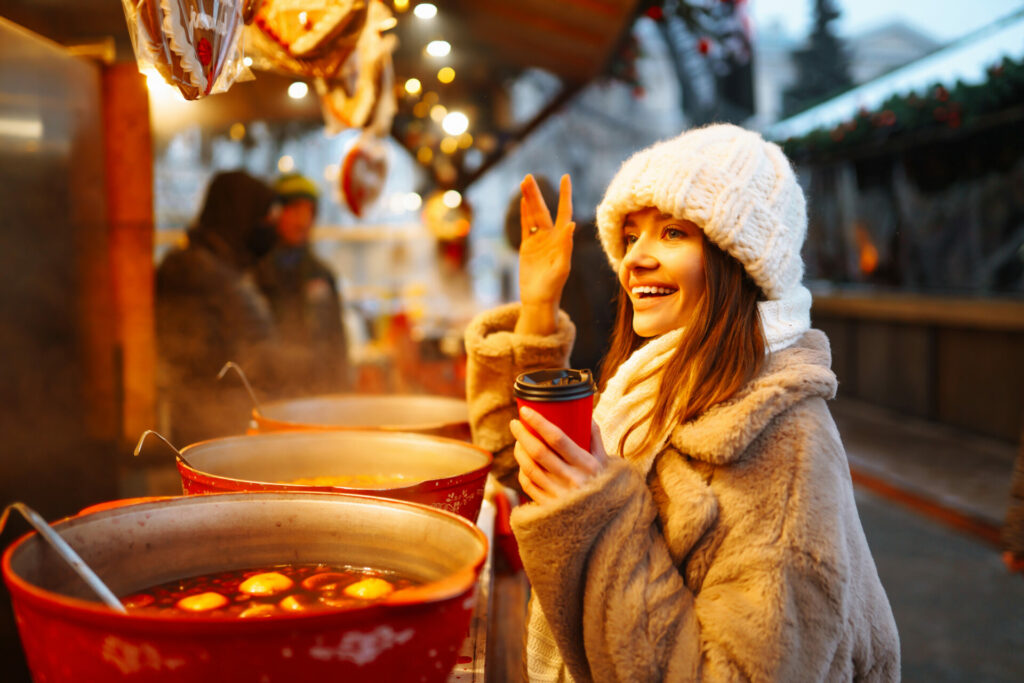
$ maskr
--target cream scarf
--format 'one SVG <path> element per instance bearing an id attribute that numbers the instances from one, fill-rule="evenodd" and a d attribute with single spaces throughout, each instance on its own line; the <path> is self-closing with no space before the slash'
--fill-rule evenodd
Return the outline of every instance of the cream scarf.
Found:
<path id="1" fill-rule="evenodd" d="M 673 425 L 652 425 L 648 420 L 639 425 L 627 438 L 622 453 L 618 449 L 622 437 L 638 418 L 648 413 L 652 409 L 660 387 L 661 369 L 679 346 L 684 330 L 680 328 L 649 341 L 626 360 L 607 383 L 594 410 L 594 418 L 601 431 L 603 444 L 609 457 L 621 457 L 630 462 L 645 477 L 667 441 Z M 539 603 L 531 597 L 529 611 L 526 650 L 526 665 L 530 683 L 571 683 L 573 679 L 563 661 L 556 642 Z M 646 450 L 639 447 L 653 428 L 656 437 Z"/>

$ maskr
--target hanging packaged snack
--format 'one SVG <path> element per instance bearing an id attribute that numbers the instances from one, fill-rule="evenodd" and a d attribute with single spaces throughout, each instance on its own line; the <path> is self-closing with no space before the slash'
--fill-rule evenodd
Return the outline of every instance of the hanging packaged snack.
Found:
<path id="1" fill-rule="evenodd" d="M 258 5 L 258 0 L 122 0 L 128 29 L 140 71 L 156 70 L 168 83 L 177 87 L 185 99 L 194 100 L 212 94 L 226 92 L 235 81 L 252 79 L 251 71 L 245 66 L 241 40 L 245 5 Z"/>
<path id="2" fill-rule="evenodd" d="M 255 13 L 252 25 L 245 32 L 246 52 L 253 58 L 253 68 L 275 71 L 306 77 L 334 78 L 353 51 L 366 24 L 368 0 L 264 0 Z"/>
<path id="3" fill-rule="evenodd" d="M 383 36 L 382 32 L 394 26 L 395 20 L 390 10 L 380 0 L 371 0 L 366 24 L 355 49 L 333 80 L 317 79 L 315 84 L 321 103 L 327 134 L 332 135 L 346 129 L 363 127 L 372 122 L 380 129 L 382 123 L 384 130 L 380 134 L 388 134 L 396 106 L 394 102 L 393 87 L 394 78 L 391 56 L 398 42 L 394 35 Z M 378 113 L 383 105 L 386 121 L 381 122 Z"/>
<path id="4" fill-rule="evenodd" d="M 351 145 L 342 162 L 339 179 L 342 195 L 346 204 L 355 216 L 362 217 L 365 210 L 379 198 L 385 185 L 388 169 L 388 149 L 386 141 L 365 130 Z"/>

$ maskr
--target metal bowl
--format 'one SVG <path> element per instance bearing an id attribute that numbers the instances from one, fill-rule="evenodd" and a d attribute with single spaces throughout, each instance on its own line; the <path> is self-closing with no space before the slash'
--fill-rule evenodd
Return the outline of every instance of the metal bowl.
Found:
<path id="1" fill-rule="evenodd" d="M 443 681 L 453 666 L 471 618 L 476 580 L 488 551 L 484 534 L 459 516 L 423 506 L 394 500 L 334 494 L 269 492 L 183 497 L 80 514 L 53 526 L 118 595 L 127 595 L 177 578 L 284 563 L 324 563 L 373 567 L 398 572 L 425 582 L 394 593 L 377 604 L 355 609 L 276 615 L 259 619 L 115 612 L 96 602 L 82 582 L 35 533 L 22 537 L 4 552 L 2 566 L 29 666 L 35 681 L 111 681 L 122 680 L 220 682 L 227 680 L 278 681 L 311 680 L 381 681 L 386 680 Z"/>
<path id="2" fill-rule="evenodd" d="M 419 434 L 378 431 L 339 430 L 331 431 L 312 430 L 271 433 L 213 439 L 188 446 L 181 452 L 187 462 L 178 459 L 178 467 L 186 494 L 245 490 L 328 491 L 377 496 L 422 503 L 453 512 L 474 521 L 479 513 L 492 457 L 489 452 L 463 441 Z M 304 478 L 360 475 L 400 476 L 409 483 L 371 488 L 288 483 Z"/>
<path id="3" fill-rule="evenodd" d="M 258 432 L 301 429 L 318 430 L 359 429 L 377 429 L 387 431 L 413 432 L 469 440 L 468 404 L 463 400 L 446 397 L 423 395 L 355 395 L 337 394 L 267 402 L 254 408 L 252 416 Z"/>

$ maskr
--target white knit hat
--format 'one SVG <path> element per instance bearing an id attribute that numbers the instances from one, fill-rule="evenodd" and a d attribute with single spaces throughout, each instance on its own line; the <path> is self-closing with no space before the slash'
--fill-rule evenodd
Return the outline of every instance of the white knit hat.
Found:
<path id="1" fill-rule="evenodd" d="M 638 152 L 626 160 L 612 180 L 597 210 L 597 223 L 601 241 L 613 269 L 617 272 L 625 251 L 621 228 L 627 214 L 650 207 L 700 226 L 710 240 L 739 261 L 767 298 L 758 305 L 769 349 L 778 350 L 791 344 L 810 328 L 811 293 L 802 285 L 803 263 L 800 251 L 807 231 L 805 198 L 787 158 L 778 146 L 751 132 L 733 125 L 719 124 L 691 130 Z"/>

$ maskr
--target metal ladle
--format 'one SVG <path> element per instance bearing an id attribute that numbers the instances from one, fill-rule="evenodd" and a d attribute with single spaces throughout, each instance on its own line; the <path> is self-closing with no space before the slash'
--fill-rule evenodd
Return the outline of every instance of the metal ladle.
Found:
<path id="1" fill-rule="evenodd" d="M 70 567 L 78 574 L 106 606 L 120 613 L 127 614 L 127 610 L 115 595 L 98 576 L 57 532 L 53 530 L 43 517 L 27 505 L 19 502 L 15 502 L 8 505 L 0 516 L 0 531 L 2 531 L 12 509 L 17 510 Z"/>

